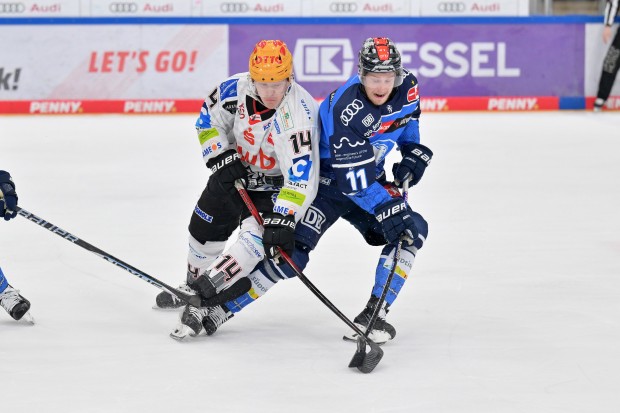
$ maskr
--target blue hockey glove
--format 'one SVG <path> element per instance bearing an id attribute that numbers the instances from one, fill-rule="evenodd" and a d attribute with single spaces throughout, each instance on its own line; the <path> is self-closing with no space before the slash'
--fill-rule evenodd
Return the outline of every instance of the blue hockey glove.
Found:
<path id="1" fill-rule="evenodd" d="M 18 198 L 16 193 L 14 184 L 9 173 L 5 171 L 0 171 L 0 216 L 6 221 L 16 217 L 17 213 L 16 208 L 17 208 Z"/>
<path id="2" fill-rule="evenodd" d="M 208 182 L 208 188 L 216 194 L 225 196 L 238 194 L 234 184 L 237 179 L 247 180 L 248 171 L 241 161 L 239 155 L 236 150 L 230 149 L 211 159 L 207 163 L 207 167 L 209 167 L 213 173 Z"/>
<path id="3" fill-rule="evenodd" d="M 263 244 L 266 256 L 271 259 L 278 258 L 278 246 L 290 257 L 293 253 L 295 246 L 295 221 L 292 215 L 285 216 L 277 213 L 269 213 L 264 215 L 264 220 L 263 224 L 264 228 L 263 240 Z"/>
<path id="4" fill-rule="evenodd" d="M 375 209 L 376 219 L 382 224 L 383 234 L 388 243 L 397 243 L 401 235 L 405 235 L 404 243 L 411 245 L 418 237 L 418 230 L 416 227 L 408 205 L 404 201 L 402 198 L 395 198 L 381 205 Z"/>
<path id="5" fill-rule="evenodd" d="M 402 147 L 401 150 L 403 157 L 402 162 L 394 164 L 392 170 L 395 182 L 395 184 L 401 189 L 404 181 L 410 181 L 410 185 L 414 185 L 418 183 L 422 177 L 426 168 L 430 163 L 433 153 L 430 149 L 423 145 L 419 144 L 410 144 Z"/>

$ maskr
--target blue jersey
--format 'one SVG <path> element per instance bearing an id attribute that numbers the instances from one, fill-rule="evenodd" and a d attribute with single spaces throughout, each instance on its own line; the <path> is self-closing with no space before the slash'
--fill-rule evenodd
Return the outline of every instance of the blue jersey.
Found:
<path id="1" fill-rule="evenodd" d="M 393 199 L 381 183 L 385 180 L 384 162 L 387 155 L 392 149 L 408 144 L 420 142 L 419 131 L 419 121 L 420 111 L 417 78 L 407 71 L 403 83 L 393 91 L 387 102 L 379 106 L 374 105 L 365 95 L 358 76 L 351 78 L 321 103 L 319 112 L 322 124 L 320 144 L 321 176 L 336 181 L 339 189 L 353 200 L 358 206 L 373 214 L 376 207 Z"/>

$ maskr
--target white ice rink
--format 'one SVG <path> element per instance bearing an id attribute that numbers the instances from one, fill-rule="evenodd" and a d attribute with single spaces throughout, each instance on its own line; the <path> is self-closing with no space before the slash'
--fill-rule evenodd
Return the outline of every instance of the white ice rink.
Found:
<path id="1" fill-rule="evenodd" d="M 365 375 L 346 367 L 356 347 L 340 338 L 348 328 L 297 279 L 281 282 L 265 296 L 227 323 L 214 336 L 183 344 L 168 338 L 178 314 L 150 309 L 158 289 L 23 218 L 0 223 L 0 265 L 11 283 L 31 300 L 36 326 L 15 322 L 0 310 L 0 413 L 175 412 L 266 412 L 567 413 L 618 413 L 620 407 L 620 114 L 564 111 L 540 113 L 423 113 L 421 128 L 422 139 L 436 154 L 422 182 L 410 191 L 411 205 L 428 219 L 431 233 L 389 318 L 399 332 L 395 340 L 383 346 L 386 355 L 373 373 Z M 195 116 L 83 116 L 0 116 L 0 168 L 12 173 L 22 207 L 151 275 L 175 286 L 184 278 L 189 215 L 208 177 L 193 130 Z M 365 245 L 351 226 L 341 223 L 325 235 L 304 273 L 350 318 L 360 311 L 369 296 L 379 249 Z"/>

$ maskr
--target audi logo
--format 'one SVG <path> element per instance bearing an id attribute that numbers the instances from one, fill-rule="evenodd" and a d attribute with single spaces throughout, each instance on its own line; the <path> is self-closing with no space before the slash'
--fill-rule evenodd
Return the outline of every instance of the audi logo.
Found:
<path id="1" fill-rule="evenodd" d="M 331 4 L 330 2 L 329 10 L 334 13 L 351 13 L 356 11 L 358 7 L 359 6 L 355 3 L 351 2 L 332 2 Z"/>
<path id="2" fill-rule="evenodd" d="M 248 11 L 249 7 L 247 3 L 235 2 L 228 2 L 220 4 L 220 9 L 222 13 L 244 13 Z"/>
<path id="3" fill-rule="evenodd" d="M 22 3 L 0 3 L 0 14 L 17 13 L 23 13 L 25 10 L 25 5 Z"/>
<path id="4" fill-rule="evenodd" d="M 138 6 L 136 3 L 130 2 L 119 2 L 115 3 L 110 3 L 109 8 L 110 12 L 115 13 L 136 13 L 138 10 Z"/>
<path id="5" fill-rule="evenodd" d="M 440 2 L 437 7 L 439 12 L 446 13 L 458 13 L 466 11 L 466 7 L 465 3 L 461 2 Z"/>
<path id="6" fill-rule="evenodd" d="M 364 108 L 363 102 L 358 99 L 355 99 L 348 105 L 345 108 L 341 113 L 340 118 L 344 126 L 348 126 L 349 123 L 353 118 L 359 111 L 360 109 Z"/>

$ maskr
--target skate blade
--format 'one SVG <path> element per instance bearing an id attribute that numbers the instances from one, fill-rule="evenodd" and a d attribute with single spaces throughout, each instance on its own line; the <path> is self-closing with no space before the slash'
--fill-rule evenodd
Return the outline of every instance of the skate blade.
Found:
<path id="1" fill-rule="evenodd" d="M 368 337 L 370 340 L 379 345 L 383 345 L 392 338 L 388 334 L 383 332 L 377 332 L 375 329 Z M 343 336 L 343 340 L 351 342 L 357 342 L 359 336 L 356 332 L 352 332 Z M 360 330 L 365 331 L 364 328 Z"/>
<path id="2" fill-rule="evenodd" d="M 19 321 L 30 325 L 35 325 L 35 320 L 33 316 L 31 315 L 29 311 L 25 313 Z"/>
<path id="3" fill-rule="evenodd" d="M 152 306 L 152 310 L 153 309 L 161 311 L 168 312 L 174 311 L 181 310 L 185 309 L 183 305 L 178 307 L 160 307 L 155 304 L 155 305 Z"/>
<path id="4" fill-rule="evenodd" d="M 186 338 L 191 337 L 191 333 L 193 333 L 193 332 L 189 327 L 182 324 L 179 325 L 168 335 L 172 338 L 178 341 L 182 341 L 188 339 Z"/>

